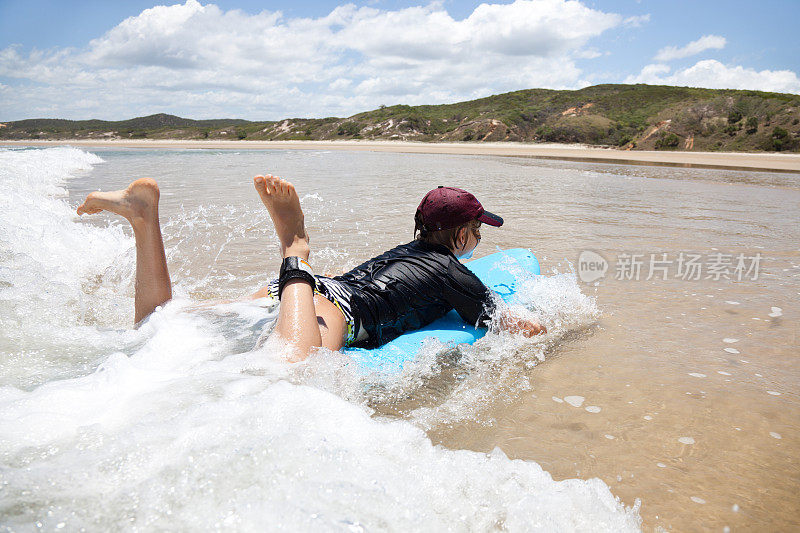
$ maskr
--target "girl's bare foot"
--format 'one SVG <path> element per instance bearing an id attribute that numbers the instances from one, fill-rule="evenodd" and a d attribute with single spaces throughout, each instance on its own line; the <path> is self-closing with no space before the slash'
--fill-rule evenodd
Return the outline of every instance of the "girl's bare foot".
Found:
<path id="1" fill-rule="evenodd" d="M 307 260 L 310 254 L 309 239 L 304 226 L 304 217 L 297 193 L 294 187 L 290 182 L 273 176 L 272 175 L 254 177 L 254 185 L 270 215 L 281 243 L 282 257 L 297 256 Z"/>
<path id="2" fill-rule="evenodd" d="M 77 208 L 77 214 L 95 214 L 104 210 L 121 215 L 135 226 L 141 221 L 149 220 L 158 216 L 159 189 L 155 180 L 148 178 L 142 178 L 131 183 L 126 189 L 109 192 L 93 192 L 89 194 L 83 204 Z"/>

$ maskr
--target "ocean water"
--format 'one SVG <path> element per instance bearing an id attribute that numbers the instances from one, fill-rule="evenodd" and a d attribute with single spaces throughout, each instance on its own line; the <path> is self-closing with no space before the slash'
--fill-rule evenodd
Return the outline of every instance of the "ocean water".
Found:
<path id="1" fill-rule="evenodd" d="M 85 149 L 0 149 L 0 476 L 0 523 L 12 529 L 220 529 L 592 531 L 734 529 L 765 525 L 774 531 L 799 528 L 800 380 L 797 297 L 800 293 L 800 177 L 791 174 L 547 161 L 526 158 L 314 151 Z M 412 237 L 414 210 L 423 194 L 437 185 L 462 185 L 507 221 L 503 228 L 484 228 L 477 257 L 511 246 L 533 249 L 545 275 L 523 280 L 521 304 L 549 327 L 549 335 L 528 341 L 511 335 L 489 335 L 474 346 L 445 351 L 433 343 L 398 376 L 366 375 L 339 354 L 320 352 L 302 364 L 287 365 L 283 345 L 257 342 L 276 317 L 275 301 L 231 302 L 258 289 L 277 274 L 278 242 L 250 180 L 266 172 L 294 181 L 306 216 L 315 270 L 333 275 Z M 161 221 L 175 298 L 139 329 L 132 329 L 134 254 L 132 234 L 124 221 L 108 213 L 79 218 L 73 212 L 89 191 L 120 189 L 137 177 L 155 177 L 161 185 Z M 760 257 L 758 277 L 713 276 L 713 255 Z M 579 280 L 579 254 L 593 251 L 609 263 L 604 277 L 588 283 Z M 700 254 L 705 269 L 696 280 L 679 275 L 679 255 Z M 641 260 L 639 276 L 621 268 L 633 255 Z M 654 259 L 669 259 L 665 272 L 651 269 Z"/>
<path id="2" fill-rule="evenodd" d="M 274 233 L 251 187 L 252 175 L 274 169 L 296 180 L 311 233 L 315 265 L 320 270 L 346 269 L 408 230 L 393 217 L 393 211 L 408 210 L 409 200 L 419 196 L 419 183 L 454 178 L 447 162 L 413 161 L 408 172 L 436 171 L 407 190 L 389 179 L 398 168 L 375 167 L 375 158 L 326 153 L 166 151 L 89 151 L 62 147 L 42 149 L 0 149 L 0 454 L 0 521 L 7 530 L 194 530 L 198 529 L 363 531 L 368 530 L 554 530 L 633 531 L 641 526 L 636 503 L 622 504 L 602 480 L 574 478 L 556 481 L 534 461 L 509 458 L 500 448 L 484 452 L 433 444 L 427 431 L 468 420 L 490 424 L 485 404 L 531 389 L 527 372 L 574 332 L 594 323 L 600 311 L 570 273 L 526 281 L 525 300 L 554 330 L 546 341 L 529 341 L 497 335 L 444 360 L 433 345 L 414 367 L 397 376 L 366 375 L 338 353 L 320 353 L 301 364 L 286 364 L 283 345 L 255 342 L 277 315 L 275 301 L 200 304 L 209 300 L 234 298 L 256 290 L 276 274 L 278 258 Z M 124 222 L 108 214 L 79 218 L 73 211 L 87 191 L 116 189 L 145 174 L 158 178 L 162 189 L 162 226 L 176 297 L 138 329 L 132 329 L 134 242 Z M 410 397 L 418 406 L 401 408 Z"/>

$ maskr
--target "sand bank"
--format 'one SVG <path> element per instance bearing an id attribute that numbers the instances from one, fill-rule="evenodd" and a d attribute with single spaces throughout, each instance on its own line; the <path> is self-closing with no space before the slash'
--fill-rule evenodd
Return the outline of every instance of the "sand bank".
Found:
<path id="1" fill-rule="evenodd" d="M 45 146 L 68 145 L 86 147 L 152 148 L 183 149 L 189 148 L 204 149 L 236 149 L 338 150 L 473 155 L 514 156 L 564 160 L 615 163 L 751 170 L 800 172 L 800 154 L 748 153 L 626 151 L 616 149 L 591 147 L 580 145 L 507 143 L 433 143 L 390 141 L 195 141 L 188 140 L 80 140 L 58 141 L 1 141 L 0 146 Z"/>

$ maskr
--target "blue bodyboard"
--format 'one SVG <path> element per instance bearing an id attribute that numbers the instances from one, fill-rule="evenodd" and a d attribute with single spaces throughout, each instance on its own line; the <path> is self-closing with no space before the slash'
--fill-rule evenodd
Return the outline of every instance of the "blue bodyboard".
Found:
<path id="1" fill-rule="evenodd" d="M 459 344 L 471 344 L 486 334 L 486 328 L 476 328 L 471 324 L 464 322 L 454 309 L 443 317 L 418 330 L 407 333 L 375 349 L 345 348 L 342 351 L 352 358 L 364 370 L 390 373 L 399 372 L 407 361 L 414 360 L 426 339 L 433 338 L 449 347 L 453 347 Z M 512 303 L 520 275 L 540 275 L 540 268 L 537 258 L 528 250 L 520 248 L 497 252 L 464 264 L 481 279 L 486 286 L 500 295 L 505 301 Z"/>

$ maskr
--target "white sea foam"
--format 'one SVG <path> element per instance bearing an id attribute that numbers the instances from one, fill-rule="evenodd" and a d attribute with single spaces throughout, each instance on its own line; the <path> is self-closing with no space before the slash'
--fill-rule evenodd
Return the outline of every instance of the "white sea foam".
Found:
<path id="1" fill-rule="evenodd" d="M 585 400 L 585 398 L 581 396 L 575 395 L 565 396 L 563 400 L 574 407 L 581 407 L 581 406 Z"/>
<path id="2" fill-rule="evenodd" d="M 407 397 L 409 392 L 425 387 L 426 405 L 417 406 L 406 413 L 416 424 L 425 429 L 466 420 L 490 423 L 486 415 L 489 402 L 501 403 L 513 401 L 513 395 L 530 388 L 529 369 L 545 359 L 545 353 L 570 334 L 594 324 L 600 313 L 593 299 L 582 293 L 575 274 L 571 272 L 542 276 L 531 276 L 521 270 L 511 261 L 501 266 L 519 275 L 513 307 L 516 313 L 525 314 L 547 325 L 549 334 L 528 339 L 518 335 L 491 332 L 472 346 L 461 346 L 454 350 L 443 351 L 440 344 L 432 342 L 425 347 L 412 365 L 404 366 L 402 375 L 387 380 L 385 376 L 371 390 L 373 397 L 370 403 L 392 403 Z M 438 390 L 430 390 L 431 376 L 441 376 L 443 371 L 451 375 L 453 371 L 447 368 L 457 363 L 457 380 L 436 380 Z"/>
<path id="3" fill-rule="evenodd" d="M 691 437 L 681 437 L 677 439 L 680 443 L 688 445 L 692 445 L 695 444 L 695 439 Z"/>
<path id="4" fill-rule="evenodd" d="M 638 531 L 638 508 L 624 509 L 600 479 L 555 481 L 534 462 L 509 459 L 499 450 L 486 454 L 434 446 L 421 428 L 438 420 L 417 408 L 405 419 L 378 417 L 370 406 L 429 387 L 431 374 L 441 377 L 440 346 L 431 346 L 417 366 L 400 376 L 395 384 L 364 376 L 341 355 L 322 351 L 299 365 L 285 363 L 285 348 L 273 339 L 253 350 L 262 327 L 275 317 L 274 301 L 255 301 L 188 312 L 193 303 L 179 295 L 137 330 L 131 330 L 133 244 L 116 223 L 104 228 L 79 221 L 65 200 L 65 181 L 102 161 L 94 155 L 68 148 L 37 150 L 0 150 L 1 295 L 4 362 L 0 387 L 0 444 L 3 473 L 2 523 L 10 529 L 121 530 L 136 524 L 149 529 L 261 529 L 265 522 L 290 530 L 397 529 L 447 530 L 457 523 L 471 530 L 488 530 L 500 525 L 515 532 L 537 524 L 544 530 Z M 524 369 L 542 359 L 545 348 L 573 329 L 591 323 L 597 312 L 594 302 L 581 294 L 572 275 L 530 280 L 520 302 L 554 325 L 546 339 L 527 340 L 497 334 L 462 352 L 458 378 L 446 388 L 430 411 L 444 411 L 443 420 L 468 419 L 498 389 L 518 392 L 529 387 Z M 165 225 L 174 256 L 184 233 L 167 219 Z"/>
<path id="5" fill-rule="evenodd" d="M 32 385 L 67 373 L 78 359 L 90 367 L 105 350 L 134 341 L 137 335 L 121 330 L 115 335 L 107 330 L 121 323 L 132 322 L 132 303 L 133 241 L 125 236 L 119 226 L 101 228 L 80 223 L 74 209 L 67 204 L 65 186 L 69 180 L 86 172 L 103 161 L 98 156 L 77 149 L 64 147 L 41 150 L 0 149 L 0 309 L 0 331 L 4 332 L 0 347 L 5 364 L 0 376 L 0 384 Z M 101 335 L 98 326 L 107 329 Z"/>

